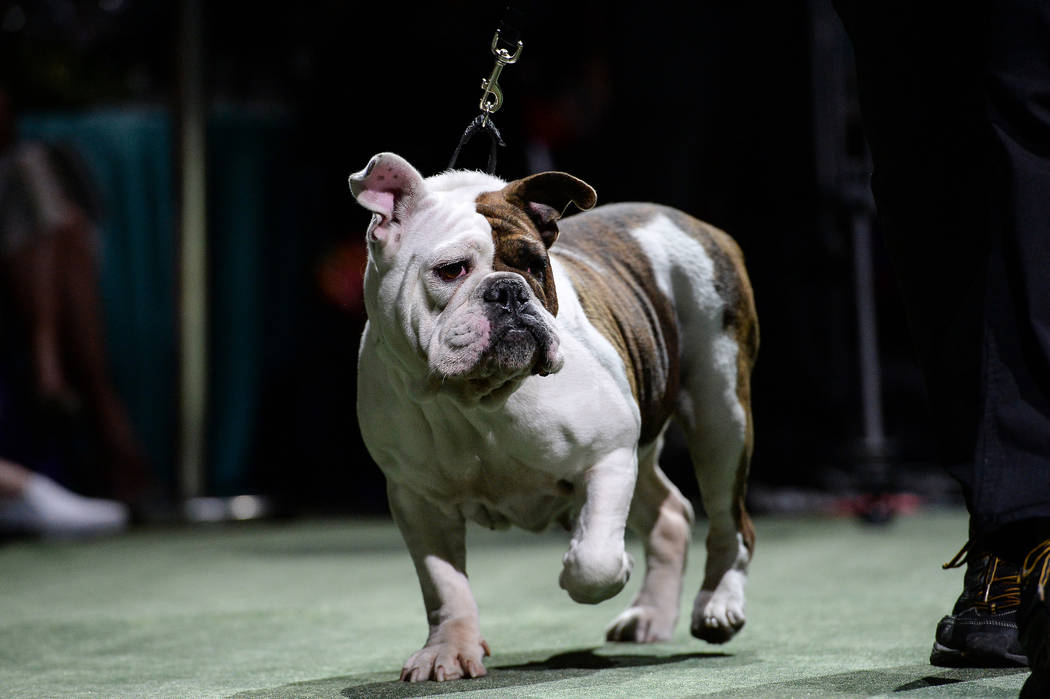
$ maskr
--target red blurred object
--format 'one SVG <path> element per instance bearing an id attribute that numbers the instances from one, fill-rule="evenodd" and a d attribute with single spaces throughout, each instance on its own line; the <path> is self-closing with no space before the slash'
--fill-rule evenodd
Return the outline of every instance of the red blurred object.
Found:
<path id="1" fill-rule="evenodd" d="M 363 313 L 363 275 L 368 256 L 363 242 L 342 243 L 329 252 L 321 261 L 318 268 L 318 284 L 324 296 L 335 305 L 350 313 Z"/>
<path id="2" fill-rule="evenodd" d="M 897 515 L 912 515 L 919 511 L 924 503 L 923 497 L 913 493 L 871 493 L 842 498 L 832 504 L 831 509 L 834 514 L 845 516 L 853 516 L 872 523 L 882 523 L 887 522 Z"/>

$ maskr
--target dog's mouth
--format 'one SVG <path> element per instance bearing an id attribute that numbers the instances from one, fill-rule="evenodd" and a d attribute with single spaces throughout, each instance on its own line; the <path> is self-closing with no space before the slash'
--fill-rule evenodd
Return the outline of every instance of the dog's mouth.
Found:
<path id="1" fill-rule="evenodd" d="M 431 381 L 447 392 L 451 391 L 466 400 L 482 400 L 509 395 L 523 379 L 531 375 L 546 376 L 560 370 L 562 362 L 557 335 L 542 319 L 529 313 L 522 313 L 513 318 L 495 318 L 490 321 L 485 343 L 477 348 L 476 360 L 468 366 L 461 365 L 452 372 L 432 371 Z"/>
<path id="2" fill-rule="evenodd" d="M 544 360 L 548 352 L 541 351 L 551 343 L 551 332 L 533 316 L 521 315 L 516 323 L 508 322 L 494 327 L 490 344 L 481 361 L 483 371 L 488 374 L 501 374 L 511 376 L 522 373 L 546 375 L 551 371 Z"/>
<path id="3" fill-rule="evenodd" d="M 545 376 L 552 373 L 554 360 L 551 346 L 555 341 L 545 327 L 537 323 L 523 323 L 494 328 L 488 348 L 483 352 L 477 365 L 467 380 L 471 387 L 480 393 L 498 392 L 509 384 L 531 375 Z"/>

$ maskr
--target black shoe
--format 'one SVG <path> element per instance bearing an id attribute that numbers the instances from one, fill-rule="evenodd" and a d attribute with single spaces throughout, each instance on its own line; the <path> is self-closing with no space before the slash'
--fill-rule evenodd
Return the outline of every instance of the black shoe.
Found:
<path id="1" fill-rule="evenodd" d="M 1050 578 L 1050 538 L 1031 550 L 1026 557 L 1021 569 L 1021 592 L 1018 618 L 1021 644 L 1027 653 L 1032 673 L 1025 683 L 1020 694 L 1021 698 L 1050 697 L 1050 595 L 1046 589 Z"/>
<path id="2" fill-rule="evenodd" d="M 930 664 L 947 667 L 998 667 L 1025 666 L 1029 663 L 1018 638 L 1017 614 L 1020 603 L 1020 579 L 1018 569 L 999 558 L 988 554 L 968 555 L 968 543 L 944 568 L 967 566 L 964 582 L 964 588 L 953 609 L 952 614 L 941 619 L 936 628 L 935 639 L 930 659 Z"/>

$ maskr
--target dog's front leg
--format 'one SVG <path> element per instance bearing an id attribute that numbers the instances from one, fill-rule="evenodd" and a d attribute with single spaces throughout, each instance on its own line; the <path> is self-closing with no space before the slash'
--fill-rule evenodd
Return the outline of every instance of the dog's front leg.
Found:
<path id="1" fill-rule="evenodd" d="M 629 578 L 633 561 L 625 551 L 624 534 L 637 473 L 637 455 L 633 448 L 614 451 L 602 459 L 583 475 L 584 501 L 574 527 L 570 548 L 563 558 L 563 569 L 558 582 L 576 602 L 595 604 L 612 597 L 621 590 Z"/>
<path id="2" fill-rule="evenodd" d="M 479 677 L 487 674 L 481 659 L 491 653 L 480 634 L 478 609 L 469 586 L 465 570 L 465 523 L 459 512 L 452 508 L 445 509 L 407 489 L 388 480 L 388 498 L 394 518 L 410 551 L 421 586 L 429 625 L 429 634 L 425 646 L 406 660 L 401 673 L 401 679 L 412 682 L 430 679 L 441 681 L 466 677 Z"/>

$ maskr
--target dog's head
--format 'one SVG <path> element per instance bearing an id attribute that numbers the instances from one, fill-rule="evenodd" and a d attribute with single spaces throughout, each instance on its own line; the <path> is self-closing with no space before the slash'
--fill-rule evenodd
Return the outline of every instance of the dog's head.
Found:
<path id="1" fill-rule="evenodd" d="M 533 374 L 546 375 L 560 370 L 563 361 L 554 322 L 558 309 L 557 292 L 548 253 L 558 234 L 557 221 L 571 202 L 585 210 L 595 205 L 595 191 L 581 180 L 561 172 L 541 173 L 508 183 L 480 172 L 453 171 L 425 179 L 406 160 L 390 152 L 374 156 L 364 169 L 350 176 L 350 188 L 357 201 L 374 214 L 367 232 L 369 262 L 365 277 L 365 301 L 370 323 L 385 346 L 384 354 L 424 393 L 446 391 L 468 402 L 500 400 L 514 390 L 523 378 Z"/>

